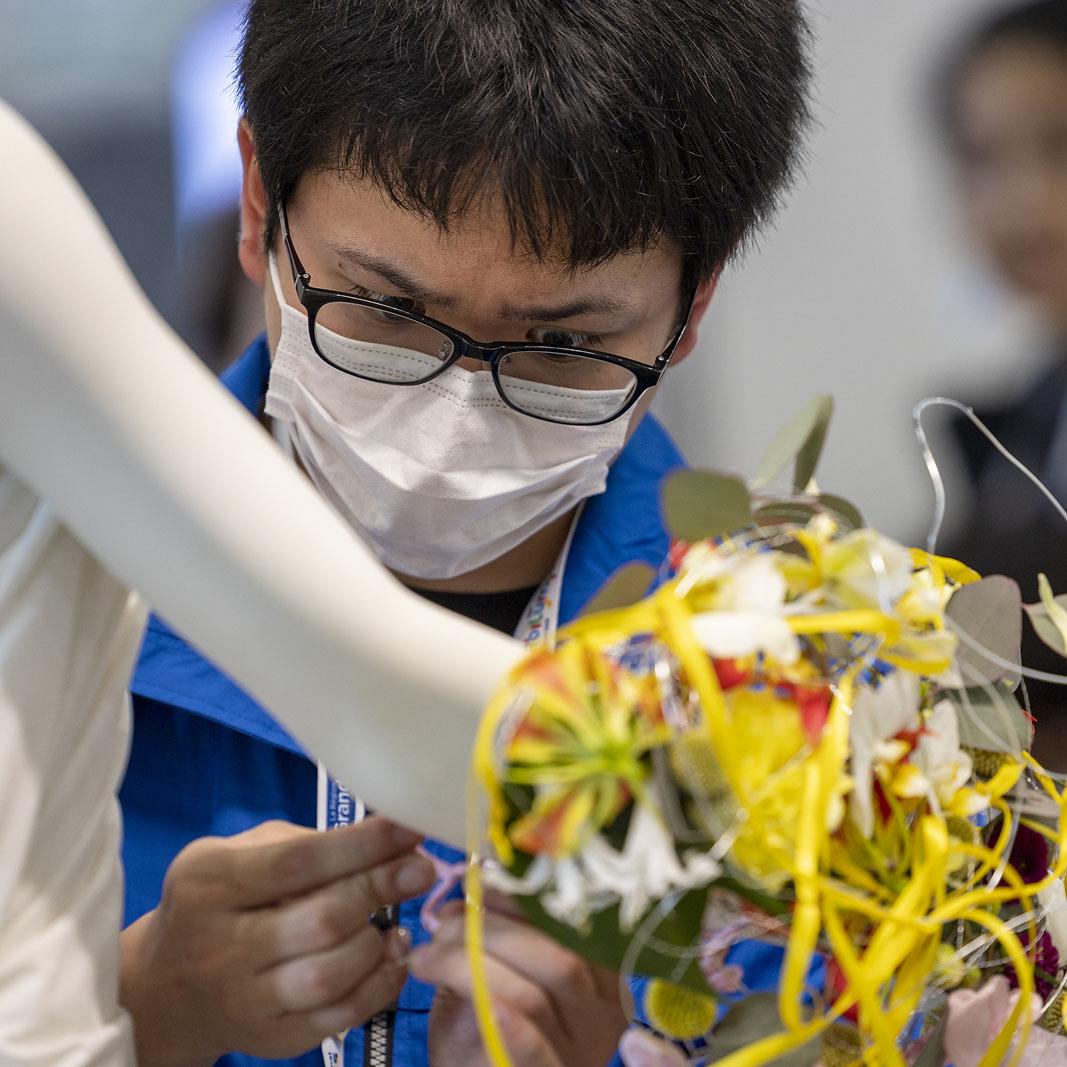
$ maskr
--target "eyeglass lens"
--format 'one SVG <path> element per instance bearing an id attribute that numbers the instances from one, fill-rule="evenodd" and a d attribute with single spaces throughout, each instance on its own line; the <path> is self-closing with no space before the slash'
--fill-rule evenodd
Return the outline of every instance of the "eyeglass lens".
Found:
<path id="1" fill-rule="evenodd" d="M 430 379 L 453 354 L 454 346 L 449 336 L 423 324 L 386 310 L 337 300 L 321 306 L 316 317 L 314 333 L 315 346 L 326 361 L 347 372 L 382 383 L 413 384 Z M 517 409 L 535 417 L 578 425 L 607 421 L 624 409 L 638 386 L 633 372 L 617 365 L 572 354 L 521 350 L 505 354 L 498 367 L 498 385 L 506 400 Z"/>

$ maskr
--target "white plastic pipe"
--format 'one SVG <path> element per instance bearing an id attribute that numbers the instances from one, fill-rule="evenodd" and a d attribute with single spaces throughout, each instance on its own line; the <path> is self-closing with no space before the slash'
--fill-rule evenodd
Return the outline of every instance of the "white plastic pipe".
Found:
<path id="1" fill-rule="evenodd" d="M 50 501 L 79 539 L 108 567 L 276 715 L 302 744 L 370 805 L 403 823 L 456 845 L 463 844 L 465 776 L 479 715 L 493 689 L 521 652 L 517 642 L 427 603 L 397 583 L 282 455 L 263 430 L 214 380 L 159 317 L 136 284 L 91 205 L 54 153 L 22 119 L 0 102 L 0 460 Z"/>

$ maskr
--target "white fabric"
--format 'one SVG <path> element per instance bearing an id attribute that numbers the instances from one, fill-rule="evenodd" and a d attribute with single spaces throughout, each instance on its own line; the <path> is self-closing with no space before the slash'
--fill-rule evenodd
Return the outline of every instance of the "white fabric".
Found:
<path id="1" fill-rule="evenodd" d="M 118 1006 L 118 938 L 121 916 L 120 820 L 115 794 L 126 759 L 129 721 L 127 686 L 144 622 L 142 603 L 108 573 L 72 538 L 50 509 L 0 465 L 0 1066 L 11 1067 L 114 1067 L 134 1063 L 130 1024 Z"/>
<path id="2" fill-rule="evenodd" d="M 346 375 L 319 358 L 311 344 L 305 315 L 285 301 L 272 255 L 271 274 L 282 315 L 281 335 L 271 366 L 266 413 L 287 425 L 296 454 L 315 485 L 390 569 L 416 578 L 445 579 L 472 571 L 509 551 L 587 498 L 604 491 L 609 465 L 625 443 L 629 414 L 602 426 L 553 425 L 516 413 L 499 398 L 490 372 L 471 372 L 453 366 L 431 382 L 415 386 L 384 384 Z M 346 341 L 354 362 L 390 355 L 397 360 L 430 360 L 425 354 Z M 573 404 L 575 390 L 539 386 L 560 404 Z"/>

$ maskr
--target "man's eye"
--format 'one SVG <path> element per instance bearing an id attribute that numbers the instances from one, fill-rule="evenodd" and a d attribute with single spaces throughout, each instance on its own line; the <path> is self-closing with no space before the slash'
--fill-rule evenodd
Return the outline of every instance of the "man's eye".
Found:
<path id="1" fill-rule="evenodd" d="M 538 343 L 563 348 L 593 348 L 601 344 L 602 338 L 598 336 L 556 331 L 537 331 L 541 335 L 534 338 Z"/>
<path id="2" fill-rule="evenodd" d="M 363 298 L 373 300 L 378 303 L 409 313 L 421 313 L 421 310 L 414 301 L 408 298 L 392 296 L 374 292 L 358 285 L 353 285 L 349 290 L 353 295 Z M 402 316 L 390 315 L 384 307 L 373 312 L 384 322 L 391 323 L 407 322 Z"/>

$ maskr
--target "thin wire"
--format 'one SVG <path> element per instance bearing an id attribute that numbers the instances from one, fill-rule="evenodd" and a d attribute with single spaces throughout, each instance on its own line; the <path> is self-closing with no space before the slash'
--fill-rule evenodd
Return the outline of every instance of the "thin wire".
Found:
<path id="1" fill-rule="evenodd" d="M 1032 679 L 1059 685 L 1067 685 L 1067 675 L 1052 673 L 1026 667 L 1018 662 L 1006 659 L 983 645 L 950 618 L 946 617 L 945 621 L 948 629 L 959 637 L 963 643 L 979 653 L 992 663 L 1010 672 Z"/>
<path id="2" fill-rule="evenodd" d="M 927 539 L 927 550 L 934 554 L 944 518 L 947 498 L 943 478 L 922 424 L 922 416 L 928 408 L 935 406 L 945 406 L 955 409 L 967 417 L 1005 459 L 1032 482 L 1067 524 L 1067 512 L 1038 476 L 1008 450 L 976 415 L 971 407 L 951 398 L 936 396 L 922 399 L 913 408 L 914 429 L 933 488 L 935 498 L 934 513 Z"/>

